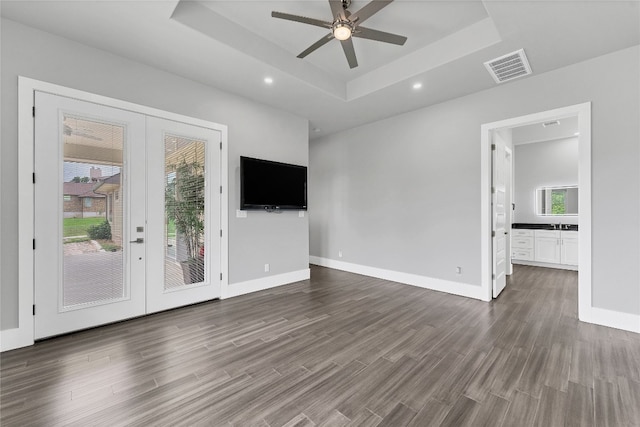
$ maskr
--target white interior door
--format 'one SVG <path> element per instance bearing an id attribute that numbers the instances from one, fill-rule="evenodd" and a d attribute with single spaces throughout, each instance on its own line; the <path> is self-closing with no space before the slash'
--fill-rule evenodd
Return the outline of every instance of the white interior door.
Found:
<path id="1" fill-rule="evenodd" d="M 505 141 L 498 132 L 493 132 L 492 157 L 492 238 L 493 272 L 492 276 L 493 286 L 493 296 L 495 299 L 506 286 L 507 260 L 507 230 L 506 226 L 507 222 L 507 193 L 506 189 L 507 154 Z"/>
<path id="2" fill-rule="evenodd" d="M 35 335 L 36 339 L 138 316 L 145 313 L 145 174 L 145 119 L 144 115 L 50 94 L 35 92 L 35 251 Z"/>
<path id="3" fill-rule="evenodd" d="M 221 195 L 220 187 L 221 149 L 221 131 L 148 116 L 147 124 L 148 152 L 147 156 L 148 180 L 148 229 L 147 312 L 154 312 L 220 297 L 220 280 L 221 226 L 220 217 Z"/>
<path id="4" fill-rule="evenodd" d="M 513 274 L 512 254 L 511 237 L 511 231 L 514 218 L 513 191 L 513 150 L 507 145 L 505 148 L 505 206 L 506 210 L 505 223 L 505 240 L 506 248 L 505 252 L 506 260 L 506 275 L 508 276 Z"/>

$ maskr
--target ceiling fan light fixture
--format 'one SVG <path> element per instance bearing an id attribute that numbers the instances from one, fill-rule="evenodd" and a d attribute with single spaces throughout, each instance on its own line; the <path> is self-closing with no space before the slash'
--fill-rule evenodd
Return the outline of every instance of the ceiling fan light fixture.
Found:
<path id="1" fill-rule="evenodd" d="M 349 39 L 352 35 L 353 30 L 353 26 L 350 21 L 336 21 L 332 27 L 332 32 L 334 37 L 339 40 L 343 41 Z"/>

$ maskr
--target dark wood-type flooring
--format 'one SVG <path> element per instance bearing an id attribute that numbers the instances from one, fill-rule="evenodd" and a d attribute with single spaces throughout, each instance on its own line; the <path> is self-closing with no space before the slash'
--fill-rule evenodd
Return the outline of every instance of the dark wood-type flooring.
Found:
<path id="1" fill-rule="evenodd" d="M 327 426 L 640 426 L 640 335 L 577 322 L 577 273 L 519 265 L 500 299 L 488 303 L 314 266 L 310 280 L 223 301 L 215 301 L 51 339 L 1 355 L 1 425 L 6 426 L 102 425 Z"/>

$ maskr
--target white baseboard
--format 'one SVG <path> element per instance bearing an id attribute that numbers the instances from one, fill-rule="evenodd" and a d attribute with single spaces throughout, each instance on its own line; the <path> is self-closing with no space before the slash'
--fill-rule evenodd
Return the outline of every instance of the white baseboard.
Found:
<path id="1" fill-rule="evenodd" d="M 623 330 L 638 333 L 640 333 L 640 315 L 619 312 L 601 308 L 591 307 L 588 314 L 584 318 L 580 318 L 580 320 L 585 322 L 599 325 Z"/>
<path id="2" fill-rule="evenodd" d="M 310 269 L 306 269 L 280 274 L 242 282 L 230 284 L 222 289 L 221 299 L 228 298 L 268 289 L 287 284 L 309 279 L 310 277 Z"/>
<path id="3" fill-rule="evenodd" d="M 534 261 L 520 260 L 512 259 L 512 264 L 516 264 L 532 266 L 561 269 L 567 270 L 578 271 L 578 265 L 571 265 L 559 264 L 539 262 Z"/>
<path id="4" fill-rule="evenodd" d="M 33 330 L 29 331 L 25 330 L 25 328 L 14 328 L 0 331 L 0 352 L 2 352 L 32 345 L 34 344 L 33 334 Z"/>
<path id="5" fill-rule="evenodd" d="M 476 286 L 464 283 L 455 282 L 434 278 L 372 267 L 355 264 L 314 256 L 310 256 L 310 263 L 316 265 L 354 273 L 396 282 L 428 289 L 452 294 L 482 300 L 486 300 L 481 286 Z"/>

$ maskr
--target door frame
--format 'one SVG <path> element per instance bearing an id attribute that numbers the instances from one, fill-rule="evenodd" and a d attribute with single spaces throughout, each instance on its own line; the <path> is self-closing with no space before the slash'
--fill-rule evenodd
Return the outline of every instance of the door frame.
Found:
<path id="1" fill-rule="evenodd" d="M 579 237 L 578 304 L 578 316 L 581 321 L 592 322 L 592 304 L 591 291 L 592 287 L 591 260 L 591 212 L 592 208 L 591 197 L 591 103 L 588 102 L 488 123 L 481 125 L 481 260 L 481 283 L 483 300 L 492 301 L 492 258 L 491 235 L 492 224 L 491 189 L 491 142 L 492 132 L 504 128 L 512 128 L 565 117 L 578 117 L 579 125 L 578 145 L 579 149 L 579 172 L 578 177 L 580 213 L 579 218 Z"/>
<path id="2" fill-rule="evenodd" d="M 34 295 L 34 255 L 33 251 L 34 221 L 34 188 L 33 184 L 34 164 L 34 129 L 35 119 L 33 114 L 34 94 L 38 91 L 94 103 L 111 107 L 221 131 L 222 142 L 220 180 L 222 188 L 220 220 L 222 230 L 220 263 L 222 274 L 220 293 L 224 296 L 228 283 L 228 131 L 226 125 L 186 116 L 83 91 L 25 77 L 18 76 L 18 203 L 19 215 L 18 234 L 20 238 L 18 244 L 18 328 L 3 330 L 0 336 L 2 340 L 0 352 L 34 344 L 34 319 L 33 315 Z"/>

